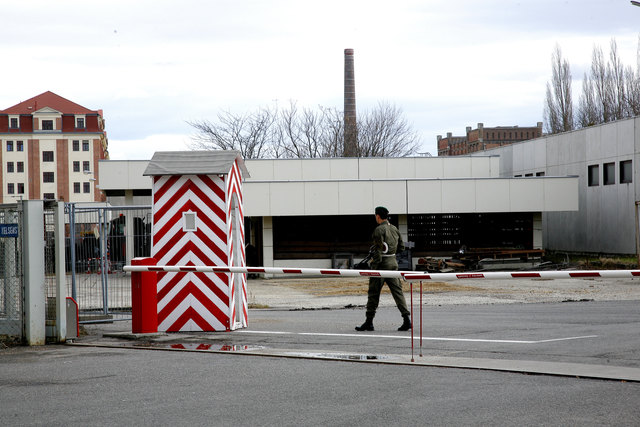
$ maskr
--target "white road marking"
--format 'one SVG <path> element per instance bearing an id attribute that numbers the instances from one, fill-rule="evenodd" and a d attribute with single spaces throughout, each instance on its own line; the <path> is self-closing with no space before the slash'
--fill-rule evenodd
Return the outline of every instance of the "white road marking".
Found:
<path id="1" fill-rule="evenodd" d="M 488 343 L 521 344 L 536 344 L 552 342 L 573 340 L 580 339 L 597 338 L 597 335 L 590 335 L 586 336 L 582 336 L 566 337 L 542 340 L 512 340 L 490 339 L 459 338 L 441 337 L 422 337 L 422 340 L 433 341 L 473 342 Z M 321 333 L 301 332 L 267 331 L 235 330 L 234 333 L 260 334 L 273 335 L 290 335 L 313 336 L 353 337 L 377 338 L 400 339 L 411 339 L 411 336 L 397 335 L 356 334 Z M 420 336 L 414 336 L 414 340 L 420 340 Z"/>

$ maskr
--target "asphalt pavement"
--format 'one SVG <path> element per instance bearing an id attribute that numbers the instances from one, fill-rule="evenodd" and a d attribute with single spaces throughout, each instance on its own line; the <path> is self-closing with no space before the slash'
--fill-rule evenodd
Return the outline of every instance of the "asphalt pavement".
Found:
<path id="1" fill-rule="evenodd" d="M 457 298 L 449 292 L 445 304 L 437 291 L 424 296 L 421 324 L 418 299 L 414 298 L 414 331 L 397 332 L 402 319 L 388 294 L 383 295 L 373 332 L 359 333 L 353 329 L 364 320 L 365 295 L 329 295 L 295 288 L 290 292 L 272 282 L 266 282 L 271 291 L 254 287 L 253 305 L 271 307 L 249 310 L 249 327 L 230 332 L 195 332 L 132 334 L 130 319 L 83 326 L 83 336 L 68 345 L 0 350 L 0 417 L 6 425 L 111 425 L 115 424 L 170 425 L 202 424 L 219 425 L 429 425 L 637 425 L 640 413 L 640 307 L 635 282 L 620 286 L 634 290 L 624 298 L 593 296 L 582 299 L 583 289 L 559 301 L 523 303 L 501 289 L 492 289 L 489 304 L 465 294 Z M 554 293 L 553 284 L 540 283 L 536 292 L 543 296 Z M 299 295 L 287 304 L 287 293 Z M 260 299 L 275 301 L 279 304 L 260 304 Z M 600 284 L 586 283 L 585 290 Z"/>

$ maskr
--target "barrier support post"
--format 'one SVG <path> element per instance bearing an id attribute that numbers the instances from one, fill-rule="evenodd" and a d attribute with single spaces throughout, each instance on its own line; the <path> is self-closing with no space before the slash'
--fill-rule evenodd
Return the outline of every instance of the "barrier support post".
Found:
<path id="1" fill-rule="evenodd" d="M 156 333 L 158 329 L 157 304 L 157 272 L 137 272 L 133 271 L 131 274 L 132 298 L 132 333 Z M 157 261 L 153 258 L 135 258 L 131 260 L 131 265 L 136 266 L 136 265 L 153 266 L 157 265 Z"/>
<path id="2" fill-rule="evenodd" d="M 423 288 L 423 283 L 424 282 L 420 281 L 420 357 L 423 357 L 423 304 L 422 300 Z"/>
<path id="3" fill-rule="evenodd" d="M 411 308 L 410 312 L 411 316 L 410 318 L 411 324 L 411 362 L 415 362 L 414 355 L 414 329 L 413 324 L 414 326 L 413 305 L 413 282 L 410 282 L 410 302 Z"/>

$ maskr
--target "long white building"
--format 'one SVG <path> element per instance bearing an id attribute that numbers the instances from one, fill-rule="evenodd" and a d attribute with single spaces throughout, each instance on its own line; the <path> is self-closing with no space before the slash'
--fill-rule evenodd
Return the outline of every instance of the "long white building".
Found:
<path id="1" fill-rule="evenodd" d="M 527 178 L 503 177 L 500 171 L 504 169 L 498 156 L 460 156 L 443 158 L 358 158 L 245 160 L 250 176 L 244 181 L 244 207 L 249 263 L 271 266 L 332 267 L 338 259 L 362 257 L 368 252 L 371 234 L 375 225 L 373 211 L 376 206 L 383 205 L 389 209 L 405 240 L 414 243 L 413 257 L 429 254 L 449 254 L 464 245 L 470 248 L 503 247 L 525 249 L 540 249 L 545 247 L 542 225 L 542 214 L 579 210 L 578 190 L 579 178 L 575 176 L 550 176 Z M 100 161 L 100 187 L 112 205 L 135 204 L 150 204 L 151 179 L 142 175 L 148 161 Z"/>

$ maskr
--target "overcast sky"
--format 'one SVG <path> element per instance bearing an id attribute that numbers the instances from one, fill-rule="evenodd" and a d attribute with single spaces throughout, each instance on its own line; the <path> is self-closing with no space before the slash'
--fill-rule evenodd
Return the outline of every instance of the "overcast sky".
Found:
<path id="1" fill-rule="evenodd" d="M 397 0 L 393 2 L 373 0 L 251 0 L 169 1 L 113 0 L 97 3 L 89 1 L 1 1 L 0 50 L 2 83 L 0 110 L 49 90 L 86 107 L 105 111 L 111 159 L 149 159 L 156 150 L 185 150 L 194 131 L 185 121 L 212 118 L 222 109 L 243 113 L 274 103 L 287 104 L 291 99 L 306 107 L 326 106 L 343 109 L 344 48 L 354 48 L 357 108 L 363 111 L 384 100 L 401 108 L 422 139 L 421 151 L 436 153 L 436 135 L 463 135 L 467 126 L 533 125 L 542 120 L 545 85 L 551 74 L 551 55 L 556 42 L 571 65 L 577 91 L 584 72 L 590 65 L 593 46 L 599 44 L 607 55 L 611 38 L 615 38 L 624 64 L 636 66 L 637 41 L 640 30 L 640 7 L 633 7 L 628 0 Z"/>

